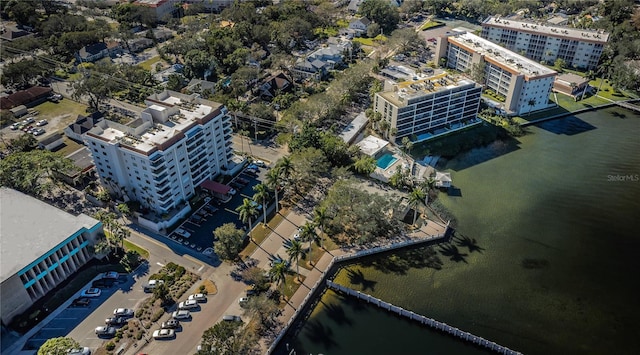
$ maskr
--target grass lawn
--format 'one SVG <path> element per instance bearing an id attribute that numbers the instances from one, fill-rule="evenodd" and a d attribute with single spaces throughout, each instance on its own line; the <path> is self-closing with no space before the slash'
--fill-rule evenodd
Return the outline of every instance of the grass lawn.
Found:
<path id="1" fill-rule="evenodd" d="M 201 285 L 202 286 L 204 285 L 208 295 L 213 295 L 217 294 L 217 288 L 214 282 L 210 280 L 206 279 L 208 280 L 204 280 Z"/>
<path id="2" fill-rule="evenodd" d="M 127 240 L 123 241 L 124 248 L 126 251 L 133 250 L 138 252 L 144 259 L 148 259 L 149 257 L 149 252 L 145 249 Z"/>
<path id="3" fill-rule="evenodd" d="M 292 270 L 291 274 L 287 274 L 285 280 L 284 285 L 277 286 L 283 293 L 283 295 L 290 299 L 300 286 L 300 282 L 304 282 L 305 277 L 300 275 L 300 281 L 293 280 L 297 278 L 297 274 L 295 274 L 295 270 Z"/>
<path id="4" fill-rule="evenodd" d="M 557 94 L 557 103 L 559 107 L 532 113 L 514 117 L 514 121 L 518 123 L 523 123 L 551 116 L 593 107 L 609 103 L 609 101 L 599 97 L 593 96 L 577 101 L 567 95 Z M 549 96 L 554 103 L 556 100 L 553 94 Z"/>
<path id="5" fill-rule="evenodd" d="M 347 28 L 349 25 L 349 21 L 348 21 L 344 19 L 340 19 L 336 21 L 336 25 L 341 28 Z"/>
<path id="6" fill-rule="evenodd" d="M 444 25 L 444 23 L 439 21 L 429 21 L 427 22 L 421 26 L 420 30 L 424 31 L 425 30 L 442 26 Z"/>
<path id="7" fill-rule="evenodd" d="M 146 70 L 151 71 L 151 70 L 155 65 L 157 63 L 162 61 L 161 57 L 160 56 L 156 56 L 149 59 L 138 64 L 141 67 Z M 163 66 L 166 66 L 166 63 L 163 63 Z"/>
<path id="8" fill-rule="evenodd" d="M 34 108 L 40 112 L 38 119 L 46 118 L 49 119 L 58 116 L 62 115 L 69 114 L 75 119 L 79 114 L 86 114 L 87 106 L 72 100 L 65 98 L 58 103 L 54 103 L 48 101 L 34 107 Z"/>
<path id="9" fill-rule="evenodd" d="M 353 41 L 361 43 L 363 45 L 370 46 L 374 46 L 378 44 L 377 42 L 382 42 L 386 41 L 387 37 L 381 34 L 373 38 L 365 38 L 357 37 L 359 38 L 354 38 Z"/>
<path id="10" fill-rule="evenodd" d="M 589 86 L 590 85 L 597 90 L 600 86 L 600 89 L 598 95 L 613 101 L 620 101 L 629 99 L 633 98 L 637 98 L 637 95 L 626 91 L 617 91 L 609 84 L 608 80 L 603 81 L 601 78 L 597 78 L 589 82 Z"/>
<path id="11" fill-rule="evenodd" d="M 314 34 L 318 35 L 319 34 L 323 34 L 323 33 L 329 37 L 337 36 L 339 31 L 339 29 L 335 27 L 319 27 L 314 29 Z"/>
<path id="12" fill-rule="evenodd" d="M 63 139 L 63 144 L 60 148 L 55 151 L 56 153 L 60 153 L 64 156 L 66 156 L 74 152 L 83 147 L 84 146 L 72 140 L 65 136 Z"/>

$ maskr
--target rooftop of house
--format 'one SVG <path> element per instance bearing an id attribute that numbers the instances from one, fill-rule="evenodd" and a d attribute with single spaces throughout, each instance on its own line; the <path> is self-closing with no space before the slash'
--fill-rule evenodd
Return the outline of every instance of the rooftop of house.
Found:
<path id="1" fill-rule="evenodd" d="M 461 74 L 451 74 L 444 72 L 436 75 L 416 77 L 416 80 L 410 80 L 392 84 L 392 89 L 390 90 L 378 93 L 382 97 L 396 106 L 401 107 L 407 105 L 408 100 L 415 97 L 419 97 L 446 90 L 450 90 L 459 86 L 476 84 L 474 82 Z"/>
<path id="2" fill-rule="evenodd" d="M 370 135 L 355 144 L 360 148 L 360 151 L 364 154 L 374 157 L 375 155 L 389 144 L 389 142 L 380 138 Z"/>
<path id="3" fill-rule="evenodd" d="M 609 37 L 609 33 L 599 30 L 591 30 L 571 28 L 562 26 L 555 26 L 542 22 L 535 22 L 519 20 L 508 19 L 497 17 L 489 17 L 483 22 L 483 26 L 499 27 L 521 31 L 543 34 L 548 36 L 565 37 L 581 41 L 588 41 L 602 43 L 606 43 Z"/>
<path id="4" fill-rule="evenodd" d="M 75 216 L 37 199 L 12 189 L 0 187 L 0 200 L 3 208 L 0 214 L 0 282 L 5 280 L 29 265 L 80 231 L 89 230 L 100 224 L 98 220 L 83 214 Z"/>
<path id="5" fill-rule="evenodd" d="M 466 47 L 475 52 L 481 54 L 504 67 L 508 68 L 512 73 L 521 73 L 530 78 L 534 78 L 540 76 L 554 75 L 556 72 L 539 63 L 511 51 L 497 44 L 468 32 L 465 28 L 456 28 L 452 36 L 448 37 L 449 42 L 455 43 L 463 47 Z"/>
<path id="6" fill-rule="evenodd" d="M 88 135 L 93 136 L 112 143 L 118 143 L 123 146 L 137 150 L 144 154 L 162 146 L 174 138 L 184 134 L 208 116 L 221 114 L 222 104 L 200 98 L 195 95 L 188 95 L 166 90 L 161 93 L 151 95 L 145 101 L 147 108 L 142 111 L 142 116 L 125 125 L 106 120 L 97 123 L 95 127 L 89 131 Z"/>

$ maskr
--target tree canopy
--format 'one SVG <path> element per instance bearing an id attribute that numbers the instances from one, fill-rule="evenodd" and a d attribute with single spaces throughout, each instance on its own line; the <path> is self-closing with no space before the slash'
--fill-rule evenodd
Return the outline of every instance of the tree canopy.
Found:
<path id="1" fill-rule="evenodd" d="M 204 332 L 202 338 L 202 344 L 204 348 L 209 350 L 201 350 L 196 353 L 199 355 L 225 355 L 248 354 L 257 342 L 253 333 L 245 329 L 242 322 L 233 322 L 223 321 L 216 324 Z"/>
<path id="2" fill-rule="evenodd" d="M 214 250 L 219 257 L 224 260 L 234 260 L 237 258 L 242 246 L 244 239 L 244 232 L 236 227 L 234 223 L 226 223 L 215 229 L 213 233 L 215 238 L 217 240 L 214 244 Z"/>
<path id="3" fill-rule="evenodd" d="M 385 33 L 391 33 L 397 26 L 400 20 L 400 17 L 397 9 L 387 0 L 366 0 L 359 6 L 359 13 L 376 23 L 380 26 Z"/>
<path id="4" fill-rule="evenodd" d="M 48 339 L 38 350 L 37 355 L 68 355 L 69 350 L 79 348 L 80 346 L 78 342 L 71 338 L 67 337 L 57 337 Z"/>
<path id="5" fill-rule="evenodd" d="M 39 195 L 48 190 L 55 184 L 61 183 L 56 174 L 58 172 L 72 172 L 78 169 L 71 160 L 58 153 L 54 153 L 46 150 L 33 150 L 26 152 L 17 152 L 9 155 L 0 161 L 0 185 L 12 188 L 31 195 Z"/>

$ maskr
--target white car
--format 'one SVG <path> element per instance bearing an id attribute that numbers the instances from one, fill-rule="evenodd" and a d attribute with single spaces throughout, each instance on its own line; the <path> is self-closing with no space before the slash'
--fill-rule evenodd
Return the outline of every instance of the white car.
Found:
<path id="1" fill-rule="evenodd" d="M 192 235 L 190 233 L 185 230 L 181 228 L 179 228 L 174 231 L 175 234 L 184 238 L 188 238 Z"/>
<path id="2" fill-rule="evenodd" d="M 173 338 L 175 335 L 175 333 L 173 329 L 158 329 L 160 330 L 155 330 L 153 333 L 153 338 L 156 339 L 162 339 Z"/>
<path id="3" fill-rule="evenodd" d="M 81 347 L 83 348 L 71 349 L 67 352 L 67 355 L 90 355 L 91 353 L 91 352 L 90 348 L 86 347 Z"/>
<path id="4" fill-rule="evenodd" d="M 118 308 L 114 310 L 113 315 L 117 317 L 133 317 L 135 312 L 134 311 L 134 310 L 126 308 Z"/>
<path id="5" fill-rule="evenodd" d="M 43 126 L 49 123 L 48 122 L 46 119 L 44 119 L 39 121 L 36 124 L 36 126 Z"/>
<path id="6" fill-rule="evenodd" d="M 155 287 L 161 284 L 164 284 L 164 280 L 158 280 L 152 279 L 145 285 L 143 285 L 143 288 L 145 292 L 152 292 Z"/>
<path id="7" fill-rule="evenodd" d="M 241 297 L 238 301 L 239 304 L 242 305 L 249 301 L 249 298 L 247 297 Z"/>
<path id="8" fill-rule="evenodd" d="M 190 299 L 191 300 L 184 301 L 179 303 L 178 309 L 182 310 L 189 309 L 197 308 L 198 307 L 198 303 L 196 300 Z"/>
<path id="9" fill-rule="evenodd" d="M 207 301 L 207 297 L 205 294 L 201 293 L 196 293 L 198 294 L 193 294 L 188 297 L 188 300 L 194 300 L 198 302 L 205 302 Z"/>
<path id="10" fill-rule="evenodd" d="M 191 315 L 189 311 L 185 310 L 180 310 L 172 313 L 172 318 L 175 319 L 180 320 L 187 319 L 191 318 Z"/>
<path id="11" fill-rule="evenodd" d="M 98 297 L 101 295 L 101 290 L 98 288 L 88 288 L 90 289 L 83 290 L 81 293 L 81 297 L 91 297 L 89 298 Z"/>

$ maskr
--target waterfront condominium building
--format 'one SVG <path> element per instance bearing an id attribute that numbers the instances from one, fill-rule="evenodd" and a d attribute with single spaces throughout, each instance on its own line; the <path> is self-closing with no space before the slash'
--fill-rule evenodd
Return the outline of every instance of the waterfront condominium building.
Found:
<path id="1" fill-rule="evenodd" d="M 383 92 L 376 93 L 374 100 L 374 111 L 380 113 L 383 119 L 389 123 L 391 128 L 397 129 L 395 136 L 397 143 L 404 137 L 408 137 L 413 141 L 423 141 L 445 128 L 454 129 L 477 117 L 482 87 L 474 82 L 460 75 L 442 73 L 434 76 L 387 85 Z"/>
<path id="2" fill-rule="evenodd" d="M 17 316 L 29 308 L 33 303 L 42 298 L 93 258 L 92 246 L 102 231 L 102 224 L 97 220 L 84 214 L 73 215 L 18 191 L 0 186 L 0 201 L 2 205 L 0 216 L 0 297 L 2 326 L 6 326 Z"/>
<path id="3" fill-rule="evenodd" d="M 214 177 L 228 168 L 228 163 L 233 155 L 231 144 L 231 125 L 227 110 L 222 104 L 199 98 L 196 94 L 188 95 L 166 90 L 161 93 L 149 96 L 145 101 L 147 108 L 143 110 L 140 117 L 126 125 L 106 120 L 99 121 L 85 136 L 86 142 L 91 151 L 97 171 L 103 185 L 113 193 L 138 201 L 160 215 L 167 213 L 171 210 L 184 208 L 184 202 L 194 195 L 195 189 L 203 182 Z"/>
<path id="4" fill-rule="evenodd" d="M 489 17 L 482 24 L 481 38 L 482 37 L 538 62 L 544 61 L 548 64 L 553 64 L 557 58 L 563 59 L 569 67 L 592 70 L 596 68 L 604 47 L 608 40 L 609 34 L 603 31 L 588 30 L 549 25 L 543 22 L 539 23 L 515 20 L 497 17 Z"/>
<path id="5" fill-rule="evenodd" d="M 557 73 L 543 65 L 517 54 L 494 43 L 466 31 L 454 30 L 450 35 L 438 38 L 435 55 L 437 62 L 441 63 L 442 58 L 446 58 L 446 66 L 464 72 L 482 71 L 485 86 L 491 89 L 504 98 L 504 110 L 510 114 L 521 114 L 549 107 L 548 103 L 554 80 Z"/>

